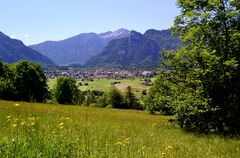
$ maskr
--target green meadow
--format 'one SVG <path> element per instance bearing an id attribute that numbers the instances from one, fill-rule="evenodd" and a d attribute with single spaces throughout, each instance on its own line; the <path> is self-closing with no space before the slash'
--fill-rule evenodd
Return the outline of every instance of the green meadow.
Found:
<path id="1" fill-rule="evenodd" d="M 0 157 L 97 157 L 117 157 L 121 158 L 128 157 L 134 157 L 139 158 L 144 157 L 155 158 L 160 157 L 181 158 L 192 157 L 196 158 L 200 157 L 204 158 L 208 157 L 227 157 L 225 158 L 239 157 L 240 153 L 240 139 L 228 139 L 213 135 L 209 136 L 189 134 L 181 131 L 179 127 L 172 121 L 173 117 L 155 115 L 151 115 L 147 112 L 143 111 L 111 109 L 103 108 L 97 108 L 74 106 L 69 106 L 18 102 L 0 101 Z"/>
<path id="2" fill-rule="evenodd" d="M 82 82 L 83 86 L 79 86 L 79 89 L 83 91 L 88 90 L 98 90 L 102 91 L 107 92 L 109 91 L 112 85 L 111 83 L 117 82 L 121 82 L 120 83 L 115 85 L 115 87 L 121 91 L 124 91 L 127 86 L 131 86 L 133 90 L 138 97 L 140 97 L 141 93 L 142 90 L 146 90 L 149 89 L 149 86 L 146 86 L 142 85 L 142 82 L 144 82 L 139 79 L 141 78 L 136 78 L 132 80 L 130 79 L 94 79 L 94 81 L 83 81 L 77 80 L 77 83 Z M 48 82 L 49 87 L 51 90 L 56 82 L 56 79 L 49 79 Z M 85 84 L 86 83 L 89 85 L 85 86 Z"/>

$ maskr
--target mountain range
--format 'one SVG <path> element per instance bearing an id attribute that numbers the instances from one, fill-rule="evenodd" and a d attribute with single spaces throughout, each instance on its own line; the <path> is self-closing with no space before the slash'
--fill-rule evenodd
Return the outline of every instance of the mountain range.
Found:
<path id="1" fill-rule="evenodd" d="M 181 47 L 181 43 L 179 39 L 175 36 L 171 35 L 170 30 L 164 30 L 160 31 L 151 29 L 147 31 L 143 34 L 135 31 L 131 31 L 129 36 L 127 37 L 110 41 L 100 54 L 94 56 L 86 62 L 85 66 L 91 68 L 101 67 L 112 68 L 114 67 L 119 68 L 131 68 L 138 67 L 136 68 L 143 67 L 141 68 L 155 67 L 159 66 L 160 62 L 160 52 L 162 49 L 169 50 L 175 50 Z"/>
<path id="2" fill-rule="evenodd" d="M 178 49 L 181 45 L 180 40 L 175 36 L 171 35 L 170 30 L 163 30 L 161 31 L 152 29 L 148 30 L 143 34 L 135 31 L 130 31 L 122 28 L 115 31 L 110 31 L 103 33 L 98 34 L 94 33 L 83 33 L 73 37 L 59 41 L 48 41 L 38 44 L 29 46 L 34 49 L 53 60 L 56 64 L 60 65 L 79 64 L 84 65 L 84 67 L 92 68 L 103 67 L 127 67 L 131 66 L 144 67 L 155 67 L 159 65 L 159 59 L 160 55 L 159 52 L 163 49 L 169 50 L 174 49 Z"/>
<path id="3" fill-rule="evenodd" d="M 83 67 L 90 68 L 99 68 L 103 67 L 110 68 L 121 68 L 144 67 L 155 67 L 159 66 L 160 51 L 163 49 L 170 50 L 175 50 L 181 47 L 181 43 L 178 37 L 171 35 L 170 30 L 163 30 L 161 31 L 152 29 L 148 30 L 143 34 L 135 31 L 131 31 L 125 29 L 121 29 L 98 34 L 94 33 L 84 33 L 59 41 L 48 41 L 28 47 L 23 44 L 20 40 L 12 39 L 0 31 L 0 56 L 2 61 L 12 63 L 22 60 L 34 61 L 43 65 L 52 66 L 56 64 L 59 65 L 77 65 L 81 64 Z"/>
<path id="4" fill-rule="evenodd" d="M 93 56 L 98 55 L 104 48 L 108 43 L 110 41 L 114 39 L 118 39 L 123 38 L 129 36 L 130 31 L 129 31 L 125 29 L 120 29 L 113 32 L 109 31 L 109 32 L 99 34 L 93 33 L 83 33 L 73 37 L 64 40 L 58 41 L 48 41 L 38 44 L 29 46 L 33 49 L 39 52 L 53 60 L 56 64 L 60 65 L 79 64 L 85 64 L 85 62 Z"/>
<path id="5" fill-rule="evenodd" d="M 14 63 L 21 60 L 26 60 L 39 63 L 40 64 L 44 66 L 54 66 L 55 64 L 52 60 L 36 51 L 24 45 L 22 41 L 15 39 L 13 39 L 1 32 L 0 33 L 0 55 L 1 61 L 9 63 Z"/>

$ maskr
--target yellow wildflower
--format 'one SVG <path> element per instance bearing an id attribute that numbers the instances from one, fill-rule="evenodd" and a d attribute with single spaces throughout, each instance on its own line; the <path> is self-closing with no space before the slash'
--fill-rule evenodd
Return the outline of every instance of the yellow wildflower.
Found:
<path id="1" fill-rule="evenodd" d="M 22 123 L 21 121 L 21 125 L 25 125 L 26 123 L 24 120 Z"/>
<path id="2" fill-rule="evenodd" d="M 116 143 L 116 145 L 120 145 L 124 144 L 120 141 Z"/>
<path id="3" fill-rule="evenodd" d="M 28 118 L 28 125 L 30 126 L 34 126 L 36 123 L 36 118 L 34 117 L 30 117 L 32 118 Z"/>
<path id="4" fill-rule="evenodd" d="M 169 145 L 168 147 L 169 149 L 173 149 L 173 147 Z"/>
<path id="5" fill-rule="evenodd" d="M 13 129 L 14 128 L 17 127 L 17 124 L 12 124 Z"/>
<path id="6" fill-rule="evenodd" d="M 33 126 L 35 125 L 35 122 L 31 122 L 30 125 Z"/>
<path id="7" fill-rule="evenodd" d="M 63 126 L 65 124 L 63 122 L 59 124 L 59 126 Z"/>
<path id="8" fill-rule="evenodd" d="M 15 105 L 16 107 L 20 106 L 20 104 L 16 103 Z"/>
<path id="9" fill-rule="evenodd" d="M 165 156 L 167 154 L 163 152 L 163 153 L 160 154 L 163 156 Z"/>
<path id="10" fill-rule="evenodd" d="M 35 121 L 37 119 L 34 117 L 30 117 L 32 118 L 28 118 L 28 120 Z"/>

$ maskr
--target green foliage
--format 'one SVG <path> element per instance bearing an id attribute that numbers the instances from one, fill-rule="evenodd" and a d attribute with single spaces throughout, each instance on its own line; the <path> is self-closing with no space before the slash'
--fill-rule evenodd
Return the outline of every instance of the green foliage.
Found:
<path id="1" fill-rule="evenodd" d="M 140 104 L 137 99 L 134 93 L 133 92 L 132 88 L 130 87 L 132 86 L 128 86 L 126 89 L 124 96 L 125 101 L 127 106 L 127 108 L 132 109 L 141 109 Z"/>
<path id="2" fill-rule="evenodd" d="M 45 101 L 45 98 L 48 92 L 47 87 L 47 83 L 46 85 L 47 80 L 45 76 L 41 67 L 37 64 L 25 61 L 22 61 L 15 64 L 11 65 L 1 63 L 1 67 L 0 86 L 0 98 L 2 99 L 9 100 L 13 100 L 32 101 L 41 102 Z"/>
<path id="3" fill-rule="evenodd" d="M 43 102 L 45 98 L 45 96 L 48 90 L 47 87 L 47 80 L 43 71 L 40 65 L 26 61 L 22 61 L 15 64 L 13 69 L 14 77 L 14 85 L 16 89 L 16 94 L 18 98 L 16 99 L 20 100 L 27 101 L 32 101 Z"/>
<path id="4" fill-rule="evenodd" d="M 72 79 L 73 78 L 60 77 L 56 79 L 58 80 L 57 81 L 55 85 L 53 90 L 53 94 L 56 100 L 59 104 L 82 104 L 84 100 L 83 94 L 82 93 L 78 88 L 76 84 L 76 80 Z"/>
<path id="5" fill-rule="evenodd" d="M 12 81 L 8 79 L 4 79 L 0 77 L 0 98 L 5 100 L 9 100 L 14 99 L 15 95 L 15 87 L 13 85 Z"/>
<path id="6" fill-rule="evenodd" d="M 126 103 L 125 105 L 124 96 L 120 93 L 122 92 L 120 92 L 114 87 L 112 87 L 108 94 L 107 102 L 109 106 L 110 105 L 114 108 L 118 108 L 120 109 L 127 108 Z"/>
<path id="7" fill-rule="evenodd" d="M 13 84 L 12 71 L 11 73 L 10 67 L 9 65 L 4 63 L 0 62 L 0 97 L 1 99 L 10 100 L 14 98 L 15 96 L 15 88 Z"/>
<path id="8" fill-rule="evenodd" d="M 77 89 L 73 88 L 75 89 L 72 95 L 73 95 L 72 98 L 72 104 L 75 105 L 83 105 L 84 101 L 85 101 L 85 97 L 81 90 L 80 91 L 77 87 Z"/>
<path id="9" fill-rule="evenodd" d="M 102 96 L 97 99 L 97 105 L 100 107 L 107 107 L 108 103 L 107 102 L 107 93 L 104 93 Z"/>
<path id="10" fill-rule="evenodd" d="M 238 1 L 226 0 L 211 0 L 207 1 L 191 0 L 178 0 L 178 5 L 181 9 L 181 14 L 176 18 L 174 26 L 172 30 L 177 34 L 179 34 L 185 46 L 176 52 L 163 52 L 164 60 L 155 84 L 150 93 L 147 97 L 150 103 L 145 105 L 152 111 L 169 111 L 163 109 L 164 105 L 172 108 L 176 114 L 178 122 L 183 129 L 196 132 L 205 133 L 218 133 L 226 135 L 235 135 L 240 133 L 240 103 L 239 99 L 240 83 L 240 69 L 239 65 L 240 59 L 239 53 L 240 47 L 239 43 L 240 39 L 239 10 L 240 3 Z"/>
<path id="11" fill-rule="evenodd" d="M 84 104 L 88 106 L 91 104 L 96 103 L 96 99 L 95 95 L 93 91 L 89 91 L 86 96 Z"/>

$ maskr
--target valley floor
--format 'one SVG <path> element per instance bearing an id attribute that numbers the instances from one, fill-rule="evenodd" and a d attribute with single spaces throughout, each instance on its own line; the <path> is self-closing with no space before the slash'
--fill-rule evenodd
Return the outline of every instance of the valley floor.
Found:
<path id="1" fill-rule="evenodd" d="M 240 153 L 240 140 L 236 139 L 227 139 L 216 136 L 200 136 L 188 133 L 182 132 L 176 124 L 168 121 L 173 117 L 154 115 L 150 115 L 148 112 L 129 110 L 106 109 L 85 107 L 30 103 L 18 102 L 0 101 L 0 157 L 122 157 L 134 157 L 138 158 L 145 157 L 185 157 L 227 157 L 225 158 L 239 157 Z"/>

